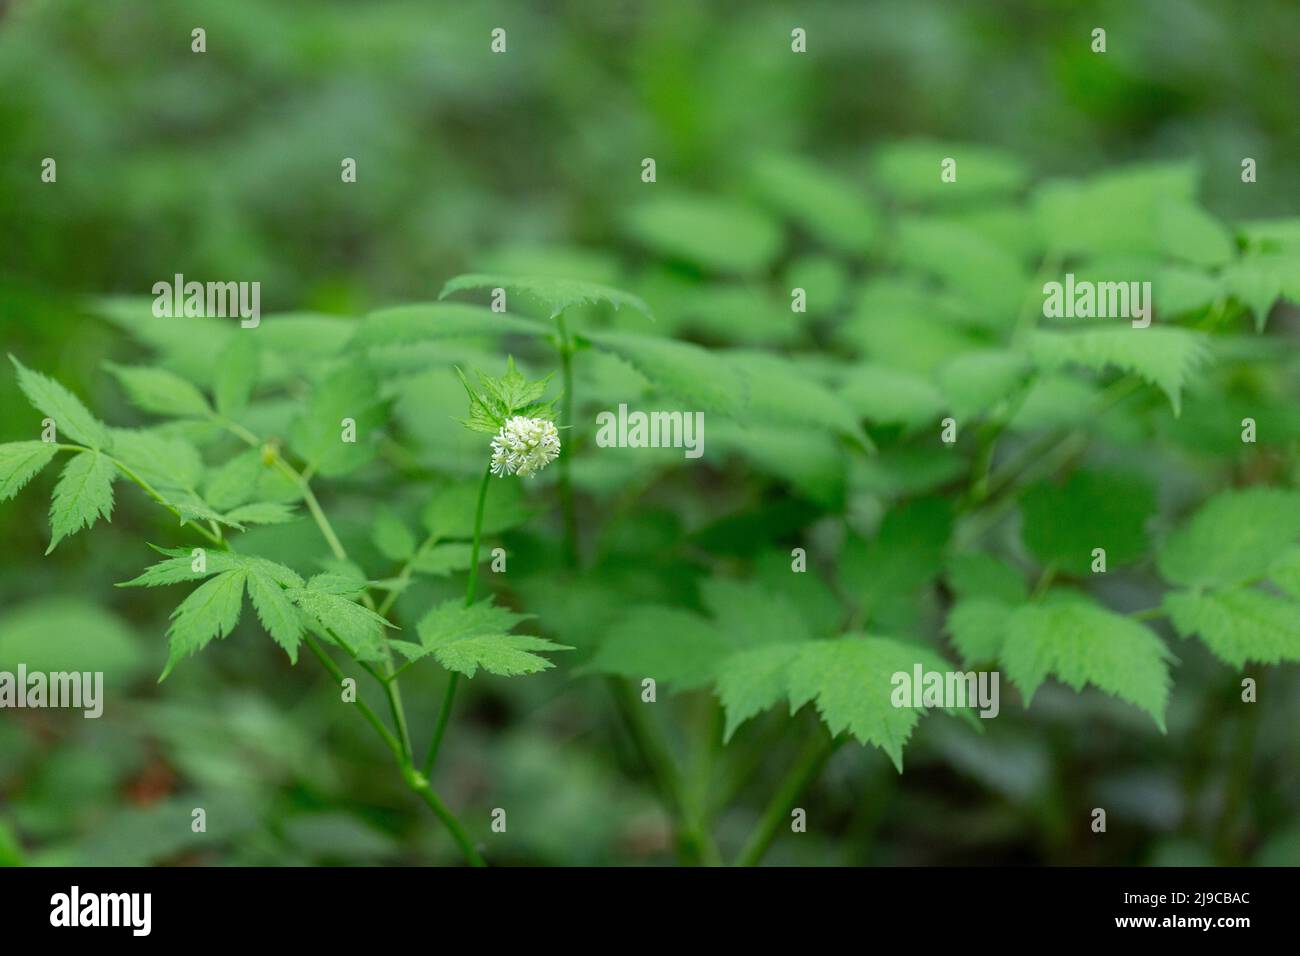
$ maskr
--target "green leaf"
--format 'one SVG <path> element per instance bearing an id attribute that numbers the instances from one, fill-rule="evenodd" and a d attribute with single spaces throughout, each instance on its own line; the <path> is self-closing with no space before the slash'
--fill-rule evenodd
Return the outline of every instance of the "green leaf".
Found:
<path id="1" fill-rule="evenodd" d="M 1253 487 L 1248 489 L 1222 491 L 1202 507 L 1182 529 L 1170 535 L 1157 556 L 1160 573 L 1169 581 L 1185 587 L 1226 586 L 1249 582 L 1266 574 L 1273 562 L 1287 552 L 1300 536 L 1300 493 L 1275 488 Z"/>
<path id="2" fill-rule="evenodd" d="M 802 650 L 801 644 L 770 644 L 731 654 L 719 661 L 711 662 L 711 669 L 716 671 L 716 692 L 725 712 L 724 742 L 729 741 L 739 726 L 752 717 L 776 705 L 789 694 L 788 675 L 791 666 Z"/>
<path id="3" fill-rule="evenodd" d="M 953 291 L 969 299 L 973 305 L 995 316 L 1014 316 L 1027 290 L 1027 276 L 1014 256 L 992 244 L 966 227 L 937 218 L 905 217 L 897 222 L 898 255 L 902 263 L 920 272 L 938 277 Z"/>
<path id="4" fill-rule="evenodd" d="M 218 549 L 155 549 L 170 557 L 149 567 L 138 577 L 115 585 L 121 587 L 145 586 L 150 587 L 198 580 L 222 572 L 239 569 L 245 566 L 238 557 L 230 552 Z M 192 570 L 196 557 L 194 551 L 204 551 L 204 571 Z"/>
<path id="5" fill-rule="evenodd" d="M 735 645 L 722 637 L 716 628 L 697 615 L 681 609 L 655 606 L 643 606 L 630 609 L 616 622 L 584 669 L 600 673 L 613 674 L 637 680 L 649 678 L 678 690 L 687 690 L 706 686 L 713 680 L 718 667 L 735 649 Z"/>
<path id="6" fill-rule="evenodd" d="M 363 349 L 411 345 L 478 336 L 500 337 L 505 335 L 540 336 L 548 334 L 549 327 L 534 319 L 525 319 L 509 313 L 498 313 L 482 307 L 456 303 L 426 303 L 400 306 L 379 310 L 367 316 L 355 332 L 354 345 Z M 444 296 L 454 290 L 444 289 Z"/>
<path id="7" fill-rule="evenodd" d="M 154 429 L 123 429 L 115 428 L 110 430 L 114 457 L 170 500 L 183 498 L 182 492 L 192 494 L 201 480 L 204 468 L 200 454 L 191 442 L 179 436 Z"/>
<path id="8" fill-rule="evenodd" d="M 812 701 L 833 735 L 847 732 L 862 742 L 879 747 L 888 755 L 898 771 L 902 772 L 902 750 L 921 714 L 915 707 L 893 705 L 893 674 L 901 672 L 911 675 L 917 663 L 926 671 L 948 672 L 953 668 L 949 663 L 925 647 L 888 638 L 847 636 L 836 640 L 808 642 L 801 647 L 788 672 L 789 692 L 792 712 Z"/>
<path id="9" fill-rule="evenodd" d="M 1028 173 L 1023 162 L 1012 153 L 973 144 L 910 140 L 882 145 L 873 158 L 874 175 L 884 189 L 906 202 L 918 202 L 982 197 L 986 198 L 1018 191 L 1027 181 Z M 956 179 L 946 183 L 940 178 L 941 163 L 946 157 L 956 160 Z"/>
<path id="10" fill-rule="evenodd" d="M 156 367 L 129 367 L 107 362 L 107 367 L 123 386 L 133 404 L 141 410 L 156 414 L 175 417 L 207 417 L 212 411 L 206 398 L 194 385 L 172 372 Z"/>
<path id="11" fill-rule="evenodd" d="M 1013 605 L 997 598 L 973 596 L 958 601 L 953 607 L 945 623 L 945 630 L 966 665 L 981 664 L 997 660 L 1001 653 L 1011 615 L 1014 609 Z"/>
<path id="12" fill-rule="evenodd" d="M 417 542 L 414 535 L 394 512 L 386 508 L 381 508 L 377 513 L 371 529 L 371 540 L 383 556 L 391 561 L 404 562 L 411 558 L 416 552 Z"/>
<path id="13" fill-rule="evenodd" d="M 720 577 L 715 577 L 700 583 L 701 598 L 713 617 L 718 629 L 728 642 L 737 648 L 753 647 L 761 644 L 807 640 L 812 636 L 801 612 L 786 596 L 773 591 L 760 581 L 741 581 Z"/>
<path id="14" fill-rule="evenodd" d="M 296 520 L 299 516 L 291 506 L 276 502 L 256 502 L 237 507 L 223 516 L 222 520 L 236 526 L 281 524 Z"/>
<path id="15" fill-rule="evenodd" d="M 1155 211 L 1155 225 L 1157 237 L 1165 254 L 1200 266 L 1213 267 L 1222 265 L 1232 258 L 1235 250 L 1232 238 L 1226 229 L 1192 202 L 1167 197 L 1157 205 Z"/>
<path id="16" fill-rule="evenodd" d="M 829 247 L 844 253 L 863 253 L 871 249 L 879 231 L 880 217 L 861 190 L 830 171 L 797 156 L 782 154 L 766 154 L 755 159 L 751 168 L 751 177 L 758 194 L 764 202 L 792 220 Z"/>
<path id="17" fill-rule="evenodd" d="M 747 389 L 743 375 L 722 356 L 694 344 L 662 338 L 625 333 L 602 333 L 589 336 L 594 345 L 626 360 L 658 388 L 689 405 L 687 411 L 715 412 L 730 415 L 737 413 L 748 401 Z"/>
<path id="18" fill-rule="evenodd" d="M 55 487 L 50 509 L 52 538 L 46 554 L 51 553 L 62 538 L 92 525 L 101 517 L 110 520 L 114 502 L 112 487 L 116 474 L 116 468 L 108 457 L 98 451 L 88 451 L 75 454 L 65 466 Z"/>
<path id="19" fill-rule="evenodd" d="M 215 374 L 213 388 L 217 412 L 229 418 L 237 418 L 245 411 L 259 377 L 261 362 L 260 350 L 252 336 L 244 335 L 234 335 L 228 344 L 217 357 L 217 370 Z"/>
<path id="20" fill-rule="evenodd" d="M 471 566 L 472 546 L 467 543 L 444 543 L 425 550 L 418 555 L 412 565 L 413 572 L 438 576 L 446 576 L 452 573 L 466 570 Z"/>
<path id="21" fill-rule="evenodd" d="M 769 353 L 753 352 L 732 352 L 727 356 L 729 363 L 739 372 L 743 390 L 748 399 L 745 409 L 745 422 L 788 424 L 825 428 L 854 439 L 862 448 L 872 448 L 870 440 L 862 430 L 853 411 L 839 395 L 804 373 L 789 360 Z"/>
<path id="22" fill-rule="evenodd" d="M 1015 567 L 1001 558 L 985 552 L 965 552 L 951 556 L 947 561 L 948 582 L 954 593 L 963 598 L 991 598 L 1009 604 L 1020 604 L 1028 598 L 1028 591 L 1021 572 Z"/>
<path id="23" fill-rule="evenodd" d="M 342 641 L 345 650 L 361 661 L 382 661 L 387 656 L 384 647 L 384 629 L 392 626 L 386 619 L 344 596 L 325 590 L 318 590 L 310 585 L 306 587 L 286 587 L 286 596 L 308 616 L 332 642 Z"/>
<path id="24" fill-rule="evenodd" d="M 959 354 L 936 370 L 937 380 L 947 400 L 947 406 L 958 419 L 968 419 L 988 412 L 999 402 L 1010 397 L 1020 386 L 1028 371 L 1026 359 L 1023 355 L 1004 349 L 980 349 Z"/>
<path id="25" fill-rule="evenodd" d="M 195 589 L 173 612 L 171 625 L 168 632 L 170 648 L 169 659 L 158 681 L 165 680 L 180 660 L 201 650 L 214 639 L 226 637 L 234 628 L 239 618 L 246 575 L 243 568 L 221 572 Z"/>
<path id="26" fill-rule="evenodd" d="M 446 283 L 439 295 L 440 300 L 456 292 L 473 289 L 487 289 L 504 288 L 508 293 L 516 292 L 532 299 L 542 305 L 552 318 L 572 307 L 607 303 L 618 309 L 626 306 L 652 318 L 651 309 L 637 296 L 605 285 L 573 279 L 548 277 L 481 274 L 466 274 L 454 278 Z"/>
<path id="27" fill-rule="evenodd" d="M 447 601 L 431 610 L 419 623 L 418 630 L 424 651 L 432 654 L 445 668 L 472 678 L 480 667 L 490 673 L 502 676 L 514 676 L 535 673 L 553 666 L 552 662 L 534 652 L 573 649 L 542 638 L 507 633 L 518 623 L 530 616 L 515 614 L 507 609 L 494 607 L 489 599 L 469 607 L 456 600 Z"/>
<path id="28" fill-rule="evenodd" d="M 266 467 L 258 450 L 254 449 L 237 455 L 211 472 L 204 490 L 204 498 L 216 510 L 223 511 L 240 506 L 254 496 Z"/>
<path id="29" fill-rule="evenodd" d="M 39 441 L 25 441 L 0 444 L 0 501 L 4 501 L 15 496 L 55 455 L 58 450 L 55 443 Z"/>
<path id="30" fill-rule="evenodd" d="M 625 216 L 626 230 L 631 237 L 662 256 L 694 265 L 711 272 L 753 274 L 767 267 L 780 252 L 782 241 L 780 229 L 763 213 L 733 200 L 703 195 L 658 196 L 637 204 Z"/>
<path id="31" fill-rule="evenodd" d="M 1300 600 L 1300 546 L 1284 552 L 1270 567 L 1268 573 L 1270 579 L 1281 589 L 1292 597 Z"/>
<path id="32" fill-rule="evenodd" d="M 1051 564 L 1069 575 L 1084 576 L 1091 572 L 1093 548 L 1105 548 L 1107 570 L 1117 568 L 1141 558 L 1147 549 L 1145 526 L 1156 507 L 1154 487 L 1136 476 L 1121 472 L 1080 470 L 1071 474 L 1063 485 L 1043 481 L 1028 488 L 1023 494 L 1020 505 L 1023 516 L 1022 537 L 1025 545 L 1043 566 Z"/>
<path id="33" fill-rule="evenodd" d="M 1165 595 L 1164 604 L 1178 633 L 1185 638 L 1197 633 L 1215 655 L 1232 666 L 1240 668 L 1250 661 L 1263 664 L 1275 664 L 1281 661 L 1300 661 L 1300 604 L 1251 588 L 1237 587 L 1213 592 L 1172 592 Z"/>
<path id="34" fill-rule="evenodd" d="M 17 371 L 19 386 L 32 405 L 54 421 L 58 431 L 75 441 L 95 449 L 104 449 L 110 446 L 110 437 L 107 427 L 92 415 L 78 398 L 56 381 L 25 367 L 15 356 L 9 356 Z"/>
<path id="35" fill-rule="evenodd" d="M 933 383 L 923 375 L 882 364 L 867 363 L 852 367 L 847 381 L 839 390 L 841 400 L 859 416 L 878 424 L 899 424 L 911 428 L 938 421 L 947 406 L 946 398 Z"/>
<path id="36" fill-rule="evenodd" d="M 296 664 L 299 646 L 302 638 L 302 624 L 300 614 L 277 581 L 264 571 L 255 567 L 249 571 L 247 579 L 248 593 L 261 623 L 277 644 L 285 650 L 292 663 Z"/>
<path id="37" fill-rule="evenodd" d="M 345 474 L 370 461 L 374 453 L 373 439 L 384 420 L 379 384 L 373 372 L 366 366 L 354 363 L 337 368 L 317 383 L 305 410 L 290 430 L 290 447 L 313 468 L 329 478 Z M 343 419 L 355 421 L 356 441 L 351 443 L 343 441 Z"/>
<path id="38" fill-rule="evenodd" d="M 1000 660 L 1007 674 L 1024 695 L 1026 707 L 1050 674 L 1077 691 L 1090 684 L 1149 713 L 1163 733 L 1170 683 L 1168 670 L 1169 652 L 1154 632 L 1129 618 L 1114 613 L 1081 598 L 1067 597 L 1019 607 L 1011 614 Z"/>
<path id="39" fill-rule="evenodd" d="M 1227 291 L 1253 313 L 1257 332 L 1263 332 L 1269 313 L 1282 292 L 1283 284 L 1283 271 L 1278 256 L 1253 256 L 1227 264 L 1222 273 L 1222 279 Z"/>
<path id="40" fill-rule="evenodd" d="M 1028 345 L 1030 355 L 1043 369 L 1054 370 L 1066 365 L 1077 365 L 1100 371 L 1110 365 L 1134 374 L 1164 390 L 1176 414 L 1181 411 L 1181 393 L 1191 374 L 1205 361 L 1206 352 L 1203 335 L 1178 328 L 1162 327 L 1135 328 L 1127 326 L 1074 332 L 1036 331 L 1031 335 Z"/>

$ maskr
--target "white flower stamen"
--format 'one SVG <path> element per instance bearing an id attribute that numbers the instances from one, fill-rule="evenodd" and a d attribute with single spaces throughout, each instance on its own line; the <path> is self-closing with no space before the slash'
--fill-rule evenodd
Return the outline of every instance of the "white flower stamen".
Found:
<path id="1" fill-rule="evenodd" d="M 557 428 L 554 423 L 546 420 L 515 416 L 505 423 L 491 442 L 492 455 L 491 473 L 503 477 L 509 475 L 530 476 L 534 475 L 557 457 L 560 451 L 560 442 Z"/>

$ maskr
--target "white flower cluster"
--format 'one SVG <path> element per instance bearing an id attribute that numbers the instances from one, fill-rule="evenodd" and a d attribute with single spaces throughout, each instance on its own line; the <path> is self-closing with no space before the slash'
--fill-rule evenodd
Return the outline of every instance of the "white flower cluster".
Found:
<path id="1" fill-rule="evenodd" d="M 507 421 L 491 442 L 492 455 L 491 472 L 496 475 L 503 476 L 511 475 L 532 476 L 560 455 L 560 443 L 558 430 L 552 421 L 516 416 Z"/>

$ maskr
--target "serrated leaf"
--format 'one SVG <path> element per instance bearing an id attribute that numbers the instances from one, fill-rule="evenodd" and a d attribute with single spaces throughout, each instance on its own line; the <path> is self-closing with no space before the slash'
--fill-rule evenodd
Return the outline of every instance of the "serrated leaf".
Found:
<path id="1" fill-rule="evenodd" d="M 212 411 L 206 398 L 196 387 L 183 378 L 162 368 L 142 366 L 131 367 L 109 363 L 105 366 L 121 383 L 132 403 L 141 410 L 159 415 L 179 417 L 207 417 Z"/>
<path id="2" fill-rule="evenodd" d="M 589 336 L 593 344 L 626 360 L 662 391 L 686 403 L 688 411 L 714 412 L 731 415 L 741 411 L 748 399 L 744 377 L 725 358 L 694 344 L 663 338 L 625 333 L 602 333 Z"/>
<path id="3" fill-rule="evenodd" d="M 169 660 L 158 681 L 164 680 L 180 660 L 201 650 L 214 639 L 226 637 L 234 628 L 239 618 L 246 575 L 242 568 L 221 572 L 195 589 L 173 612 L 171 625 L 168 631 L 169 643 Z"/>
<path id="4" fill-rule="evenodd" d="M 616 308 L 631 308 L 649 317 L 652 313 L 648 305 L 637 296 L 612 287 L 576 279 L 544 277 L 483 274 L 466 274 L 454 278 L 446 283 L 439 295 L 440 300 L 458 291 L 474 289 L 488 289 L 501 288 L 527 296 L 545 307 L 550 317 L 555 317 L 571 307 L 607 303 Z"/>
<path id="5" fill-rule="evenodd" d="M 25 441 L 0 444 L 0 501 L 4 501 L 15 496 L 55 455 L 58 450 L 55 443 L 39 441 Z"/>
<path id="6" fill-rule="evenodd" d="M 224 511 L 246 503 L 257 491 L 259 482 L 266 468 L 258 450 L 254 449 L 238 454 L 210 473 L 204 492 L 204 498 L 215 510 Z"/>
<path id="7" fill-rule="evenodd" d="M 1180 414 L 1182 390 L 1192 373 L 1205 361 L 1206 353 L 1203 335 L 1182 329 L 1165 327 L 1135 328 L 1128 326 L 1075 332 L 1035 331 L 1028 340 L 1029 355 L 1044 369 L 1054 370 L 1067 365 L 1077 365 L 1099 371 L 1111 365 L 1131 373 L 1164 390 L 1176 414 Z"/>
<path id="8" fill-rule="evenodd" d="M 686 262 L 710 271 L 725 273 L 753 274 L 768 266 L 780 251 L 782 238 L 779 228 L 763 213 L 733 200 L 711 196 L 684 195 L 660 196 L 634 205 L 624 217 L 626 231 L 634 239 L 665 257 Z"/>
<path id="9" fill-rule="evenodd" d="M 179 497 L 178 492 L 193 493 L 200 481 L 204 470 L 200 453 L 191 442 L 180 436 L 150 429 L 125 429 L 115 428 L 110 430 L 114 457 L 168 499 Z"/>
<path id="10" fill-rule="evenodd" d="M 234 335 L 228 344 L 217 357 L 217 368 L 214 378 L 213 389 L 217 412 L 229 418 L 238 418 L 246 408 L 259 378 L 261 362 L 261 353 L 254 339 L 247 335 Z"/>
<path id="11" fill-rule="evenodd" d="M 766 154 L 755 159 L 751 168 L 751 177 L 760 198 L 831 248 L 848 253 L 862 253 L 870 250 L 879 231 L 880 217 L 864 193 L 832 172 L 797 156 L 781 154 Z"/>
<path id="12" fill-rule="evenodd" d="M 723 638 L 736 648 L 754 647 L 760 644 L 808 640 L 811 636 L 806 622 L 797 607 L 784 595 L 774 592 L 759 581 L 738 581 L 718 576 L 700 583 L 701 596 Z"/>
<path id="13" fill-rule="evenodd" d="M 252 525 L 266 525 L 281 524 L 297 520 L 299 516 L 291 506 L 277 502 L 255 502 L 240 506 L 225 514 L 222 520 L 237 526 Z"/>
<path id="14" fill-rule="evenodd" d="M 1216 656 L 1238 669 L 1248 662 L 1266 664 L 1300 660 L 1300 603 L 1278 597 L 1252 588 L 1237 587 L 1213 592 L 1172 592 L 1165 595 L 1164 604 L 1177 631 L 1183 638 L 1198 634 Z"/>
<path id="15" fill-rule="evenodd" d="M 1063 599 L 1021 606 L 1011 614 L 1000 659 L 1009 679 L 1021 690 L 1027 705 L 1050 674 L 1078 692 L 1088 683 L 1149 713 L 1163 733 L 1170 683 L 1168 668 L 1169 652 L 1154 632 L 1137 622 L 1079 598 Z"/>
<path id="16" fill-rule="evenodd" d="M 1264 575 L 1272 563 L 1288 551 L 1300 536 L 1300 493 L 1276 488 L 1254 487 L 1221 492 L 1202 507 L 1183 528 L 1170 535 L 1158 554 L 1158 564 L 1161 574 L 1171 582 L 1185 587 L 1228 586 L 1248 582 Z"/>
<path id="17" fill-rule="evenodd" d="M 1274 304 L 1283 292 L 1283 276 L 1279 258 L 1272 256 L 1252 256 L 1228 264 L 1223 270 L 1221 277 L 1227 291 L 1250 310 L 1254 315 L 1256 330 L 1261 333 L 1265 328 L 1268 316 Z"/>
<path id="18" fill-rule="evenodd" d="M 1023 515 L 1022 538 L 1027 548 L 1043 566 L 1052 564 L 1065 573 L 1082 576 L 1091 572 L 1093 548 L 1105 549 L 1107 570 L 1119 567 L 1143 557 L 1147 547 L 1145 524 L 1155 511 L 1155 490 L 1150 484 L 1134 475 L 1121 472 L 1080 470 L 1071 474 L 1064 484 L 1041 482 L 1026 489 L 1019 504 Z"/>
<path id="19" fill-rule="evenodd" d="M 860 741 L 880 748 L 888 755 L 898 771 L 902 772 L 902 750 L 921 714 L 915 707 L 893 705 L 893 674 L 901 672 L 912 675 L 917 664 L 925 671 L 949 672 L 953 666 L 925 647 L 882 637 L 849 637 L 827 641 L 815 641 L 803 644 L 788 670 L 788 685 L 792 712 L 812 701 L 833 735 L 847 732 Z"/>
<path id="20" fill-rule="evenodd" d="M 252 568 L 247 577 L 248 593 L 261 623 L 277 644 L 285 650 L 292 663 L 296 664 L 299 646 L 302 638 L 302 626 L 299 612 L 285 594 L 279 583 L 263 571 Z"/>
<path id="21" fill-rule="evenodd" d="M 348 598 L 325 590 L 297 587 L 286 588 L 286 596 L 309 616 L 323 632 L 331 632 L 357 660 L 380 661 L 385 660 L 384 629 L 392 626 L 387 620 Z"/>
<path id="22" fill-rule="evenodd" d="M 873 448 L 852 410 L 839 395 L 804 373 L 790 361 L 769 353 L 753 352 L 732 352 L 727 355 L 728 362 L 739 372 L 744 393 L 748 399 L 744 409 L 746 423 L 771 423 L 809 426 L 827 429 L 852 438 L 863 448 Z"/>
<path id="23" fill-rule="evenodd" d="M 354 344 L 362 349 L 413 345 L 421 343 L 478 336 L 500 337 L 505 335 L 542 336 L 551 332 L 546 325 L 534 319 L 522 318 L 507 312 L 499 313 L 482 307 L 457 303 L 425 303 L 399 306 L 378 310 L 365 318 L 355 333 Z"/>
<path id="24" fill-rule="evenodd" d="M 94 417 L 76 396 L 55 380 L 27 368 L 15 357 L 9 356 L 17 371 L 19 386 L 32 405 L 54 421 L 58 431 L 78 442 L 94 449 L 107 449 L 110 445 L 110 436 L 107 426 Z"/>
<path id="25" fill-rule="evenodd" d="M 101 517 L 110 520 L 114 501 L 112 485 L 117 473 L 114 465 L 106 455 L 93 450 L 74 455 L 65 466 L 55 487 L 49 513 L 53 537 L 45 554 L 51 553 L 62 538 L 92 525 Z"/>
<path id="26" fill-rule="evenodd" d="M 1222 265 L 1233 257 L 1234 247 L 1231 235 L 1223 226 L 1193 203 L 1185 200 L 1166 198 L 1157 204 L 1155 211 L 1155 229 L 1163 252 L 1168 256 L 1202 266 L 1211 267 Z"/>
<path id="27" fill-rule="evenodd" d="M 431 610 L 418 624 L 421 646 L 449 670 L 474 677 L 479 668 L 499 676 L 516 676 L 535 673 L 553 666 L 552 662 L 534 652 L 573 649 L 539 637 L 507 633 L 518 623 L 531 616 L 517 614 L 506 609 L 493 606 L 490 599 L 468 607 L 455 600 L 447 601 Z"/>
<path id="28" fill-rule="evenodd" d="M 782 643 L 761 646 L 728 655 L 723 659 L 713 663 L 711 669 L 716 671 L 716 692 L 725 714 L 724 742 L 729 741 L 739 726 L 752 717 L 776 705 L 788 694 L 788 670 L 799 654 L 803 645 Z"/>
<path id="29" fill-rule="evenodd" d="M 138 577 L 115 585 L 119 587 L 145 586 L 151 587 L 198 580 L 226 571 L 239 569 L 244 566 L 238 557 L 227 551 L 216 549 L 190 549 L 157 549 L 170 557 L 147 568 Z M 192 570 L 195 559 L 194 550 L 204 550 L 204 571 Z"/>
<path id="30" fill-rule="evenodd" d="M 974 596 L 958 601 L 952 609 L 945 623 L 945 630 L 966 665 L 980 664 L 997 660 L 1002 650 L 1014 605 L 995 598 Z"/>

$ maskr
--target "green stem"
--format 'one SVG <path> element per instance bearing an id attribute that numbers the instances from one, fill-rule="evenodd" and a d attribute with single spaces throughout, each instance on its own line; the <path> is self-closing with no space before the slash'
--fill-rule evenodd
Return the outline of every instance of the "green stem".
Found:
<path id="1" fill-rule="evenodd" d="M 756 827 L 736 861 L 737 866 L 753 866 L 758 864 L 773 842 L 780 827 L 786 823 L 789 812 L 800 795 L 816 777 L 834 752 L 842 743 L 844 738 L 833 739 L 818 729 L 817 735 L 790 769 L 766 807 Z"/>
<path id="2" fill-rule="evenodd" d="M 400 742 L 358 695 L 352 703 L 385 742 L 398 765 L 405 784 L 429 806 L 451 835 L 466 859 L 472 866 L 481 867 L 486 865 L 484 860 L 470 839 L 464 827 L 432 788 L 427 778 L 416 771 Z M 312 636 L 307 635 L 304 642 L 340 686 L 346 678 L 342 671 Z"/>
<path id="3" fill-rule="evenodd" d="M 721 856 L 707 828 L 702 821 L 702 814 L 691 800 L 666 743 L 644 709 L 633 701 L 633 694 L 625 680 L 610 677 L 609 682 L 617 704 L 625 719 L 626 724 L 662 795 L 676 819 L 682 857 L 687 862 L 698 862 L 708 866 L 721 865 Z"/>
<path id="4" fill-rule="evenodd" d="M 492 475 L 490 463 L 485 469 L 480 485 L 476 506 L 471 553 L 471 561 L 464 605 L 469 608 L 475 601 L 483 521 L 487 493 Z M 423 772 L 427 778 L 432 775 L 450 717 L 460 675 L 452 670 L 440 709 L 438 720 L 423 766 Z"/>

